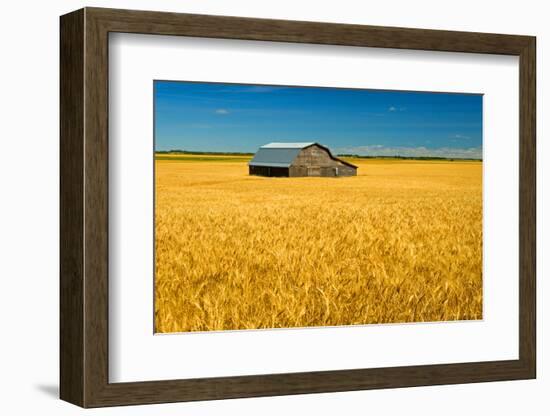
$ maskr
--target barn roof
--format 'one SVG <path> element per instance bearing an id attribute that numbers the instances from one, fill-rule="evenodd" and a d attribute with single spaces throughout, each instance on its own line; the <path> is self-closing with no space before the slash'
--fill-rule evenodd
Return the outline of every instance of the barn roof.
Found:
<path id="1" fill-rule="evenodd" d="M 276 148 L 295 148 L 302 149 L 309 146 L 310 146 L 316 143 L 314 142 L 294 142 L 290 143 L 280 142 L 274 142 L 261 146 L 261 148 L 267 148 L 271 149 Z"/>
<path id="2" fill-rule="evenodd" d="M 302 149 L 314 145 L 321 147 L 329 153 L 330 157 L 352 167 L 356 168 L 356 166 L 332 155 L 331 151 L 326 147 L 315 142 L 296 142 L 288 143 L 274 142 L 261 146 L 260 148 L 253 158 L 248 164 L 252 166 L 289 167 Z"/>
<path id="3" fill-rule="evenodd" d="M 298 155 L 302 149 L 315 143 L 270 143 L 260 147 L 260 148 L 248 165 L 255 166 L 287 167 L 289 167 L 294 160 Z"/>

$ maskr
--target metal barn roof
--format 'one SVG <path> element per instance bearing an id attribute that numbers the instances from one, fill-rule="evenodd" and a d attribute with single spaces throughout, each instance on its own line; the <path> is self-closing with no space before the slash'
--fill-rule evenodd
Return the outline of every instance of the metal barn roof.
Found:
<path id="1" fill-rule="evenodd" d="M 273 142 L 268 144 L 261 146 L 261 148 L 297 148 L 301 149 L 309 146 L 315 144 L 315 142 L 295 142 L 291 143 L 277 142 Z"/>
<path id="2" fill-rule="evenodd" d="M 289 167 L 294 160 L 298 155 L 302 149 L 316 143 L 312 142 L 304 143 L 280 143 L 274 142 L 261 146 L 260 148 L 253 158 L 249 163 L 249 165 L 254 166 L 288 167 Z"/>
<path id="3" fill-rule="evenodd" d="M 326 150 L 332 159 L 337 160 L 351 167 L 357 168 L 357 166 L 336 157 L 332 155 L 330 149 L 315 142 L 292 142 L 288 143 L 274 142 L 261 146 L 260 148 L 253 158 L 249 163 L 250 166 L 288 167 L 289 167 L 302 149 L 313 145 L 317 145 Z"/>

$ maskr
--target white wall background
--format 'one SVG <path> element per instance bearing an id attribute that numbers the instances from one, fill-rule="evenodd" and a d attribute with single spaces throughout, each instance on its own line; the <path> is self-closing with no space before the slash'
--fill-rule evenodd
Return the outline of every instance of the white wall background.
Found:
<path id="1" fill-rule="evenodd" d="M 0 17 L 2 61 L 0 67 L 0 141 L 2 145 L 0 168 L 2 199 L 0 206 L 0 320 L 2 327 L 0 350 L 0 411 L 4 414 L 44 414 L 67 415 L 81 413 L 81 409 L 58 400 L 58 151 L 58 122 L 59 54 L 58 16 L 84 6 L 95 6 L 302 20 L 537 35 L 538 41 L 538 232 L 539 378 L 534 381 L 508 382 L 265 398 L 92 410 L 88 414 L 151 415 L 274 414 L 417 414 L 421 415 L 512 414 L 545 415 L 550 410 L 550 362 L 545 355 L 549 332 L 542 330 L 549 312 L 543 301 L 550 298 L 549 287 L 543 280 L 549 263 L 543 259 L 545 243 L 550 237 L 550 227 L 541 214 L 550 208 L 547 193 L 543 189 L 550 171 L 542 165 L 550 162 L 550 147 L 544 139 L 545 102 L 550 100 L 550 78 L 544 75 L 550 71 L 550 29 L 545 2 L 533 0 L 513 1 L 462 1 L 398 0 L 368 3 L 350 0 L 326 1 L 269 0 L 265 1 L 241 0 L 218 1 L 214 0 L 158 0 L 82 1 L 54 0 L 47 2 L 21 0 L 17 2 L 5 2 Z"/>

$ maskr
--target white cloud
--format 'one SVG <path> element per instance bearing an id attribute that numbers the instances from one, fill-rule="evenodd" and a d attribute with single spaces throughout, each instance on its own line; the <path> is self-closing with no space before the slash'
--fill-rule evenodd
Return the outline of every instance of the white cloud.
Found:
<path id="1" fill-rule="evenodd" d="M 230 113 L 229 110 L 221 108 L 222 109 L 216 109 L 215 112 L 216 114 L 225 115 L 226 115 Z"/>
<path id="2" fill-rule="evenodd" d="M 470 139 L 470 136 L 468 136 L 460 134 L 457 134 L 453 135 L 453 138 L 458 139 Z"/>
<path id="3" fill-rule="evenodd" d="M 397 111 L 401 112 L 406 110 L 407 109 L 406 107 L 402 107 L 390 106 L 388 109 L 389 112 L 397 112 Z"/>
<path id="4" fill-rule="evenodd" d="M 460 148 L 443 147 L 439 148 L 428 148 L 423 146 L 415 147 L 410 147 L 374 145 L 367 145 L 365 146 L 355 146 L 336 148 L 333 151 L 338 154 L 354 154 L 362 156 L 392 156 L 415 157 L 434 157 L 457 158 L 482 159 L 482 147 Z"/>

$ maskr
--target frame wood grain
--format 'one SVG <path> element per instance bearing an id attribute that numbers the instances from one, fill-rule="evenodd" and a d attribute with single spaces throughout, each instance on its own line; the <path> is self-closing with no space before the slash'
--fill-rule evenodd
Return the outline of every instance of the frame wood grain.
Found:
<path id="1" fill-rule="evenodd" d="M 60 398 L 83 407 L 92 407 L 326 392 L 524 379 L 536 378 L 536 306 L 535 302 L 536 196 L 535 160 L 536 94 L 535 84 L 536 42 L 534 37 L 524 36 L 321 23 L 92 8 L 85 8 L 63 16 L 60 20 L 60 114 Z M 108 37 L 109 32 L 116 32 L 356 46 L 511 55 L 520 56 L 520 140 L 519 144 L 520 166 L 519 339 L 519 359 L 515 360 L 281 374 L 122 383 L 109 383 L 108 375 Z"/>

